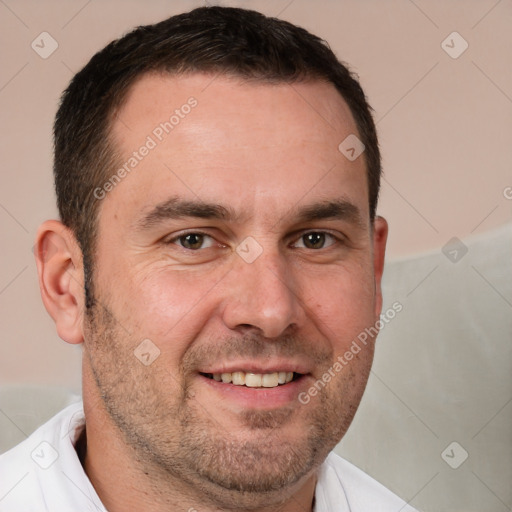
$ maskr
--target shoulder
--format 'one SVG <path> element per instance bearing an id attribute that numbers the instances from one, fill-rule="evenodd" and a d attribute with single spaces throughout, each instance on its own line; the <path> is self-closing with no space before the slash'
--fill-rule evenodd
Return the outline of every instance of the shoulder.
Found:
<path id="1" fill-rule="evenodd" d="M 370 510 L 374 512 L 417 512 L 412 507 L 385 487 L 351 463 L 331 452 L 320 469 L 317 490 L 317 512 L 337 510 L 345 510 L 341 508 L 333 509 L 332 507 L 344 502 L 346 510 L 354 512 L 366 512 Z"/>
<path id="2" fill-rule="evenodd" d="M 83 470 L 73 445 L 85 424 L 82 403 L 76 403 L 67 407 L 39 428 L 24 441 L 0 456 L 0 512 L 22 512 L 51 510 L 51 512 L 65 512 L 73 510 L 89 510 L 91 502 L 96 503 L 97 498 L 93 489 Z M 83 508 L 84 500 L 89 502 Z"/>

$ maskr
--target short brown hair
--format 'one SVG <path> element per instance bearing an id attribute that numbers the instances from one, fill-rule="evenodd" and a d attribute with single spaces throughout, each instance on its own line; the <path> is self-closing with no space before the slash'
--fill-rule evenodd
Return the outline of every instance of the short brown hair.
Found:
<path id="1" fill-rule="evenodd" d="M 176 74 L 194 72 L 221 73 L 267 82 L 282 82 L 291 83 L 309 79 L 319 79 L 333 84 L 349 106 L 365 148 L 364 156 L 367 168 L 370 218 L 374 220 L 380 186 L 381 164 L 376 130 L 369 105 L 358 81 L 343 63 L 339 61 L 324 41 L 304 29 L 282 20 L 271 18 L 252 10 L 214 6 L 198 8 L 153 25 L 139 27 L 121 38 L 112 42 L 92 57 L 88 64 L 74 77 L 63 95 L 54 126 L 55 153 L 54 172 L 58 209 L 63 223 L 73 230 L 83 253 L 85 278 L 86 307 L 93 305 L 92 279 L 93 261 L 99 203 L 93 191 L 105 182 L 117 164 L 114 147 L 109 140 L 109 129 L 116 111 L 121 105 L 130 87 L 141 75 L 152 71 Z"/>

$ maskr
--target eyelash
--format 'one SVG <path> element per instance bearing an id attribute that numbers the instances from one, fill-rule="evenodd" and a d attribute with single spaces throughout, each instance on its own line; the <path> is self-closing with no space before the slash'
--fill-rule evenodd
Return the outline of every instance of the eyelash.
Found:
<path id="1" fill-rule="evenodd" d="M 173 244 L 173 243 L 177 245 L 181 248 L 187 251 L 193 252 L 197 252 L 202 249 L 192 250 L 194 249 L 189 249 L 178 244 L 179 239 L 183 238 L 189 235 L 199 235 L 205 237 L 207 237 L 215 241 L 215 238 L 211 235 L 207 233 L 200 231 L 194 230 L 196 231 L 192 231 L 186 232 L 174 237 L 167 242 L 169 244 Z M 224 245 L 218 242 L 216 242 L 220 245 Z"/>
<path id="2" fill-rule="evenodd" d="M 188 252 L 198 252 L 205 249 L 189 249 L 177 243 L 180 239 L 192 234 L 199 235 L 210 238 L 215 241 L 217 240 L 211 235 L 202 231 L 198 230 L 193 230 L 186 232 L 182 233 L 164 242 L 168 245 L 174 244 Z M 343 244 L 344 240 L 339 236 L 337 236 L 327 231 L 317 230 L 309 230 L 301 233 L 299 237 L 295 239 L 295 243 L 303 238 L 309 234 L 321 234 L 325 235 L 333 240 L 331 244 L 326 247 L 323 247 L 319 249 L 309 249 L 314 251 L 319 251 L 323 249 L 327 249 L 337 244 Z M 219 245 L 225 245 L 218 242 L 216 243 Z M 305 247 L 301 247 L 301 249 L 308 249 Z M 207 247 L 207 249 L 212 247 Z"/>

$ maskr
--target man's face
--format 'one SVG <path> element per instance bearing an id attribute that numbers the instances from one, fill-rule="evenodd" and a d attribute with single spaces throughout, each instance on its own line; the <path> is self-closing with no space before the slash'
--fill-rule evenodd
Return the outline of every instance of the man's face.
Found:
<path id="1" fill-rule="evenodd" d="M 215 489 L 261 493 L 287 487 L 308 477 L 348 428 L 364 390 L 374 353 L 371 341 L 324 386 L 317 383 L 364 328 L 374 325 L 380 311 L 380 287 L 374 276 L 373 228 L 369 220 L 367 181 L 363 156 L 351 162 L 337 150 L 341 141 L 357 131 L 348 107 L 332 86 L 319 82 L 271 85 L 197 74 L 185 77 L 146 75 L 133 86 L 112 127 L 121 165 L 131 170 L 101 200 L 94 282 L 98 305 L 86 321 L 84 362 L 86 413 L 88 393 L 102 397 L 111 420 L 146 468 L 168 472 L 215 495 Z M 316 384 L 319 391 L 305 406 L 297 397 Z M 171 129 L 161 127 L 175 113 Z"/>

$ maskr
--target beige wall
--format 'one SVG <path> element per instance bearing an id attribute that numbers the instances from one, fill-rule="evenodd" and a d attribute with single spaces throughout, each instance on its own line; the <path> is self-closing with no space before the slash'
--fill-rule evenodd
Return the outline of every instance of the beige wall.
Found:
<path id="1" fill-rule="evenodd" d="M 375 110 L 383 154 L 385 175 L 379 211 L 390 221 L 389 258 L 396 259 L 427 251 L 437 251 L 452 237 L 464 238 L 491 230 L 512 218 L 512 180 L 512 65 L 512 2 L 491 0 L 427 1 L 385 0 L 307 1 L 303 0 L 255 1 L 218 3 L 250 7 L 298 23 L 328 40 L 335 52 L 357 72 Z M 34 235 L 40 221 L 56 216 L 51 173 L 51 127 L 60 93 L 72 77 L 98 49 L 133 26 L 152 22 L 204 3 L 197 1 L 19 1 L 7 0 L 0 4 L 0 36 L 3 49 L 0 84 L 0 108 L 2 113 L 0 214 L 2 247 L 0 274 L 0 301 L 3 339 L 0 343 L 0 383 L 31 382 L 80 388 L 80 349 L 61 342 L 40 302 L 32 251 Z M 58 49 L 45 60 L 31 48 L 32 41 L 45 30 L 58 42 Z M 456 30 L 469 46 L 458 58 L 449 57 L 441 43 Z M 463 39 L 449 37 L 444 46 L 451 53 L 461 50 Z"/>

